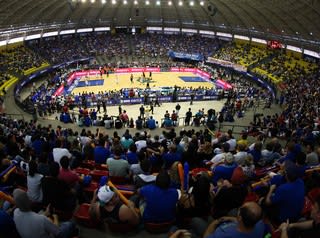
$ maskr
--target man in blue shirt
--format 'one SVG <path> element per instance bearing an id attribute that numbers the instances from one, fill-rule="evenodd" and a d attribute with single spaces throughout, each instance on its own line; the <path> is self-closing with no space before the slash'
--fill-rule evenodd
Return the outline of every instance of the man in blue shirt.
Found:
<path id="1" fill-rule="evenodd" d="M 260 220 L 262 215 L 262 209 L 257 203 L 253 202 L 247 202 L 239 208 L 237 217 L 223 217 L 219 219 L 213 221 L 207 228 L 204 234 L 203 238 L 262 238 L 264 235 L 264 223 Z"/>
<path id="2" fill-rule="evenodd" d="M 168 174 L 164 169 L 157 175 L 155 184 L 148 185 L 144 186 L 139 190 L 138 189 L 139 194 L 143 197 L 144 201 L 139 210 L 142 212 L 142 217 L 144 222 L 152 222 L 156 223 L 169 222 L 175 220 L 176 214 L 176 206 L 179 198 L 179 194 L 177 189 L 169 188 L 170 184 L 170 178 Z"/>
<path id="3" fill-rule="evenodd" d="M 148 129 L 152 129 L 151 130 L 156 128 L 156 122 L 151 115 L 150 117 L 147 121 L 146 124 Z"/>
<path id="4" fill-rule="evenodd" d="M 105 164 L 107 159 L 110 155 L 110 154 L 109 150 L 105 148 L 105 140 L 101 138 L 99 141 L 98 145 L 94 148 L 94 157 L 95 163 L 100 164 Z"/>
<path id="5" fill-rule="evenodd" d="M 224 162 L 226 163 L 216 166 L 213 170 L 213 183 L 215 186 L 220 179 L 225 179 L 230 181 L 232 176 L 233 172 L 238 165 L 234 162 L 234 157 L 230 152 L 226 154 L 225 157 Z"/>
<path id="6" fill-rule="evenodd" d="M 302 179 L 298 177 L 299 169 L 293 163 L 289 163 L 285 170 L 285 177 L 287 182 L 277 187 L 275 185 L 271 185 L 271 186 L 265 200 L 265 204 L 269 207 L 268 211 L 270 218 L 274 222 L 279 224 L 286 221 L 287 219 L 291 222 L 295 222 L 301 217 L 301 213 L 304 205 L 304 193 L 305 195 L 304 187 L 304 183 Z"/>
<path id="7" fill-rule="evenodd" d="M 177 149 L 176 145 L 172 144 L 168 146 L 169 151 L 166 153 L 162 155 L 162 158 L 166 169 L 170 169 L 170 168 L 174 162 L 179 161 L 181 161 L 181 157 L 179 153 L 177 153 Z"/>

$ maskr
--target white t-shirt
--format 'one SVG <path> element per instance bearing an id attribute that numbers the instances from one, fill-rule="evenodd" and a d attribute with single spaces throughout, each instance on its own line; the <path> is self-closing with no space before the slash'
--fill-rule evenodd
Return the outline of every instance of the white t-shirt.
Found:
<path id="1" fill-rule="evenodd" d="M 212 165 L 213 168 L 216 164 L 223 162 L 224 162 L 225 157 L 225 153 L 221 153 L 216 155 L 211 159 L 211 162 L 213 163 L 213 167 Z"/>
<path id="2" fill-rule="evenodd" d="M 147 144 L 145 140 L 138 140 L 140 141 L 136 141 L 135 144 L 137 148 L 137 152 L 138 152 L 143 148 L 147 147 Z"/>
<path id="3" fill-rule="evenodd" d="M 31 201 L 36 202 L 42 202 L 43 195 L 42 193 L 41 184 L 41 180 L 43 177 L 43 175 L 37 173 L 33 176 L 28 175 L 27 178 L 27 185 L 28 189 L 27 194 Z"/>
<path id="4" fill-rule="evenodd" d="M 63 156 L 68 156 L 66 157 L 71 158 L 72 156 L 72 154 L 67 150 L 69 149 L 63 148 L 54 148 L 53 151 L 53 157 L 55 162 L 59 163 L 60 166 L 60 161 Z"/>
<path id="5" fill-rule="evenodd" d="M 237 152 L 234 156 L 235 162 L 240 165 L 243 165 L 245 162 L 245 160 L 248 154 L 246 151 L 241 151 Z"/>
<path id="6" fill-rule="evenodd" d="M 14 210 L 14 221 L 19 234 L 20 234 L 21 238 L 36 238 L 34 237 L 41 238 L 56 237 L 59 233 L 59 227 L 52 223 L 46 216 L 42 215 L 36 213 L 31 211 L 29 212 L 23 212 L 18 208 Z"/>
<path id="7" fill-rule="evenodd" d="M 235 151 L 235 150 L 237 143 L 236 139 L 230 139 L 227 141 L 225 142 L 228 143 L 230 145 L 229 150 L 231 152 Z"/>

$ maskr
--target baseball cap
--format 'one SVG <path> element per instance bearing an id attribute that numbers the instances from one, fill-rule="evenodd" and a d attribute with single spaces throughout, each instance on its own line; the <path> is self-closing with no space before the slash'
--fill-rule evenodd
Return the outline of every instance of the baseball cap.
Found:
<path id="1" fill-rule="evenodd" d="M 215 148 L 214 150 L 214 154 L 218 154 L 222 153 L 222 150 L 219 148 Z"/>
<path id="2" fill-rule="evenodd" d="M 111 199 L 113 197 L 114 193 L 109 186 L 105 185 L 99 188 L 97 196 L 98 196 L 99 200 L 105 203 L 108 203 Z"/>

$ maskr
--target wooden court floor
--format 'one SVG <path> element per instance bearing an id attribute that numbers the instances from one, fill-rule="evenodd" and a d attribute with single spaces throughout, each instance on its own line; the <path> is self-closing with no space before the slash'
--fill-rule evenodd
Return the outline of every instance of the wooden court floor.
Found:
<path id="1" fill-rule="evenodd" d="M 107 75 L 93 75 L 81 78 L 80 81 L 100 80 L 102 79 L 104 80 L 103 85 L 95 86 L 75 87 L 72 92 L 73 94 L 77 94 L 85 92 L 89 93 L 90 92 L 97 93 L 100 91 L 104 91 L 119 90 L 123 88 L 138 88 L 145 89 L 148 81 L 151 88 L 164 87 L 171 87 L 175 86 L 182 87 L 190 87 L 194 88 L 203 87 L 211 89 L 215 86 L 212 82 L 186 82 L 179 77 L 200 77 L 195 74 L 187 72 L 153 72 L 150 80 L 148 71 L 145 74 L 147 80 L 143 80 L 142 73 L 133 73 L 133 82 L 131 83 L 130 79 L 131 73 L 126 73 L 110 74 L 108 78 Z"/>

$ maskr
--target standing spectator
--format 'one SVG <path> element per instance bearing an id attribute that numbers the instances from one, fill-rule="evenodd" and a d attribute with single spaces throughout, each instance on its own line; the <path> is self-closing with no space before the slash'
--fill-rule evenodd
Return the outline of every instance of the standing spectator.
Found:
<path id="1" fill-rule="evenodd" d="M 189 126 L 190 125 L 190 121 L 192 116 L 191 108 L 190 107 L 186 113 L 185 124 L 185 125 Z"/>
<path id="2" fill-rule="evenodd" d="M 139 109 L 140 113 L 140 117 L 143 118 L 144 118 L 145 110 L 144 106 L 142 104 L 141 107 Z"/>
<path id="3" fill-rule="evenodd" d="M 179 114 L 179 112 L 181 108 L 180 104 L 178 103 L 175 108 L 176 110 L 177 117 Z"/>
<path id="4" fill-rule="evenodd" d="M 110 153 L 108 149 L 106 147 L 106 142 L 104 138 L 100 138 L 98 142 L 98 144 L 94 149 L 94 159 L 95 163 L 100 164 L 104 164 L 106 163 L 106 159 L 109 157 Z"/>
<path id="5" fill-rule="evenodd" d="M 128 126 L 129 124 L 129 118 L 125 109 L 121 115 L 120 113 L 120 118 L 124 126 Z"/>

